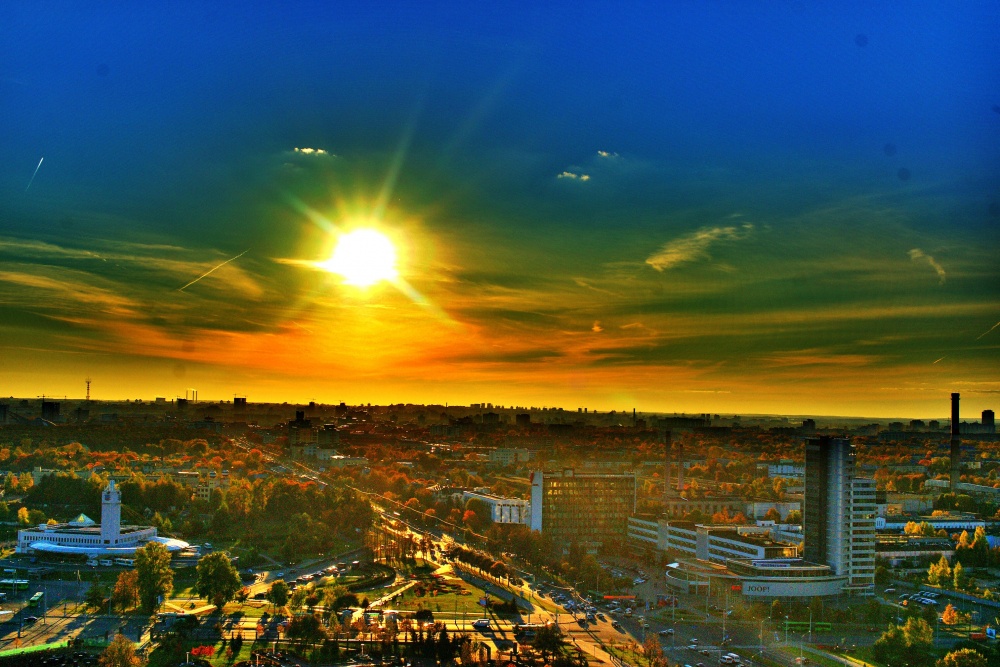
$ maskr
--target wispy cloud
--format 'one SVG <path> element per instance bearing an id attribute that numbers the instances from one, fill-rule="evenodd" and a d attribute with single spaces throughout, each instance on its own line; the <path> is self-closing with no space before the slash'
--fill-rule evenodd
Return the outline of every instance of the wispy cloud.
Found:
<path id="1" fill-rule="evenodd" d="M 603 327 L 601 325 L 600 321 L 595 321 L 592 326 L 591 329 L 592 332 L 597 333 L 604 331 Z"/>
<path id="2" fill-rule="evenodd" d="M 709 248 L 716 243 L 730 241 L 737 241 L 745 238 L 753 232 L 754 226 L 750 223 L 746 223 L 740 226 L 712 227 L 702 228 L 696 232 L 676 239 L 666 244 L 657 252 L 646 259 L 646 263 L 661 272 L 681 264 L 703 259 L 710 259 Z"/>
<path id="3" fill-rule="evenodd" d="M 557 179 L 567 179 L 571 180 L 584 182 L 589 181 L 591 177 L 587 174 L 583 173 L 577 173 L 568 171 L 564 171 L 557 175 Z"/>
<path id="4" fill-rule="evenodd" d="M 597 150 L 597 154 L 600 158 L 607 159 L 619 159 L 620 157 L 619 153 L 601 150 Z"/>
<path id="5" fill-rule="evenodd" d="M 926 254 L 919 248 L 916 248 L 909 250 L 908 254 L 912 261 L 924 261 L 935 270 L 939 278 L 939 284 L 944 284 L 946 281 L 946 273 L 944 268 L 931 256 Z"/>

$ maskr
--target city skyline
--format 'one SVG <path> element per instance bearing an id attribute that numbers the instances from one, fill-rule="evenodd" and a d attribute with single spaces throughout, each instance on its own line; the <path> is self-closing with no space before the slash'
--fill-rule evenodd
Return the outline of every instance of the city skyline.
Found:
<path id="1" fill-rule="evenodd" d="M 1000 92 L 996 88 L 1000 18 L 989 3 L 846 9 L 757 7 L 583 8 L 569 20 L 555 5 L 521 16 L 487 8 L 299 4 L 282 10 L 250 5 L 238 12 L 184 7 L 85 8 L 68 3 L 58 12 L 25 6 L 0 9 L 11 34 L 0 46 L 4 159 L 0 172 L 0 394 L 84 396 L 84 378 L 93 378 L 93 397 L 111 400 L 181 396 L 193 386 L 205 401 L 248 395 L 253 402 L 493 404 L 656 412 L 948 418 L 947 394 L 960 391 L 966 420 L 996 407 L 1000 312 L 1000 265 L 995 261 L 1000 217 Z M 384 234 L 346 255 L 337 245 L 359 228 Z M 382 255 L 350 259 L 383 242 Z"/>

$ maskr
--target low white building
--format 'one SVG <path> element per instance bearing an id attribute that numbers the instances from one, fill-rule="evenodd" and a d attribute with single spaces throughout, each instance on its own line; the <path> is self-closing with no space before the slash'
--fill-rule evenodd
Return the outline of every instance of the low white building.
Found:
<path id="1" fill-rule="evenodd" d="M 478 500 L 489 506 L 493 523 L 523 524 L 529 524 L 531 516 L 530 503 L 523 499 L 499 497 L 488 494 L 467 491 L 462 494 L 463 504 L 472 498 Z"/>
<path id="2" fill-rule="evenodd" d="M 188 543 L 177 539 L 158 537 L 156 527 L 121 526 L 121 506 L 120 493 L 112 479 L 102 493 L 102 512 L 100 525 L 82 514 L 70 522 L 59 524 L 43 524 L 36 527 L 19 530 L 16 551 L 20 553 L 46 553 L 91 556 L 107 555 L 114 556 L 128 556 L 134 554 L 136 550 L 151 542 L 160 542 L 171 552 L 184 550 L 189 547 Z"/>

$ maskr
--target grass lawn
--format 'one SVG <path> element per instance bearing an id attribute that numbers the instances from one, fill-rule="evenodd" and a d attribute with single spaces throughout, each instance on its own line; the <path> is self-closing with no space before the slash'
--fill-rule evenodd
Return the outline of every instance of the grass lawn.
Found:
<path id="1" fill-rule="evenodd" d="M 183 662 L 185 658 L 184 652 L 206 644 L 197 642 L 188 642 L 182 645 L 182 650 L 179 654 L 160 646 L 149 655 L 149 667 L 175 667 L 179 662 Z M 226 648 L 221 641 L 214 644 L 215 652 L 213 656 L 206 658 L 213 667 L 227 667 L 241 660 L 249 660 L 252 649 L 252 642 L 246 641 L 238 654 L 231 657 L 226 657 Z"/>
<path id="2" fill-rule="evenodd" d="M 421 578 L 415 586 L 404 591 L 401 596 L 391 603 L 391 608 L 405 610 L 429 609 L 433 612 L 454 612 L 481 615 L 484 608 L 477 602 L 485 595 L 482 590 L 455 577 Z"/>

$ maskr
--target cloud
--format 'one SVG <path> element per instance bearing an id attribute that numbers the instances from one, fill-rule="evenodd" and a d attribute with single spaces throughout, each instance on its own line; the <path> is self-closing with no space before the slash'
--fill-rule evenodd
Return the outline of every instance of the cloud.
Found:
<path id="1" fill-rule="evenodd" d="M 597 150 L 597 154 L 600 158 L 607 159 L 620 159 L 620 155 L 618 153 L 601 150 Z"/>
<path id="2" fill-rule="evenodd" d="M 597 333 L 604 331 L 603 327 L 601 325 L 600 321 L 595 321 L 592 326 L 591 329 L 592 332 Z"/>
<path id="3" fill-rule="evenodd" d="M 666 244 L 657 252 L 646 259 L 646 263 L 661 272 L 681 264 L 698 260 L 711 258 L 708 252 L 709 247 L 719 242 L 734 241 L 746 238 L 753 231 L 754 226 L 748 222 L 739 227 L 734 226 L 703 228 L 692 234 L 678 238 Z"/>
<path id="4" fill-rule="evenodd" d="M 926 254 L 920 248 L 916 248 L 909 250 L 908 254 L 912 261 L 916 261 L 925 260 L 935 271 L 939 278 L 939 284 L 944 284 L 946 281 L 946 273 L 943 267 L 931 256 Z"/>
<path id="5" fill-rule="evenodd" d="M 587 174 L 583 173 L 579 174 L 574 172 L 564 171 L 556 176 L 559 179 L 563 179 L 578 180 L 582 182 L 589 181 L 591 177 Z"/>
<path id="6" fill-rule="evenodd" d="M 306 155 L 329 155 L 328 151 L 324 149 L 318 148 L 302 147 L 304 148 L 295 147 L 294 150 L 295 153 L 300 153 Z"/>

